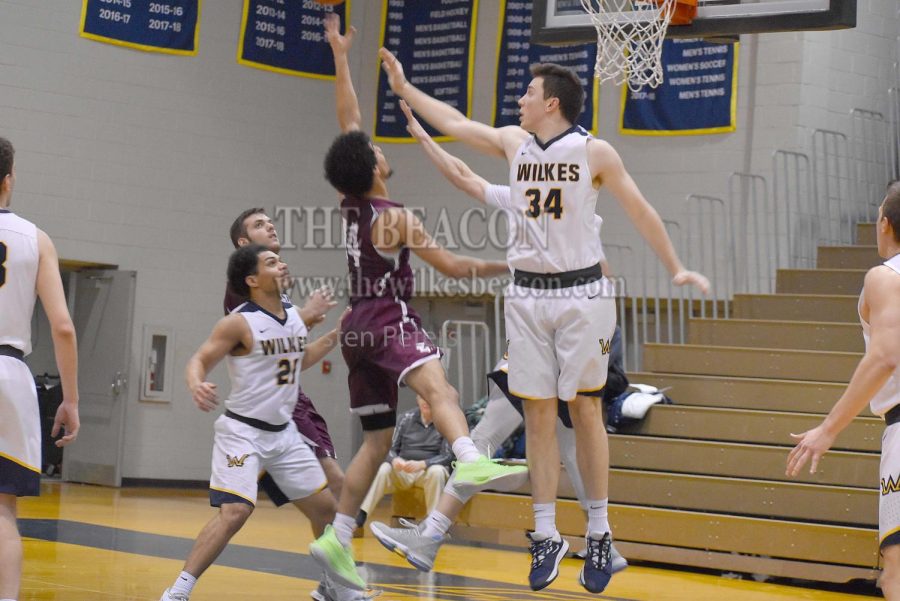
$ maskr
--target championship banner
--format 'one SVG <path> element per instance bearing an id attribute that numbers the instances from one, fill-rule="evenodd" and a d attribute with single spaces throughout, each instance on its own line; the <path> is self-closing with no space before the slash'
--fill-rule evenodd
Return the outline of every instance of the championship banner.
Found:
<path id="1" fill-rule="evenodd" d="M 468 116 L 471 109 L 472 81 L 472 64 L 474 57 L 475 33 L 478 0 L 383 0 L 381 45 L 396 55 L 403 65 L 406 76 L 411 83 L 429 95 L 451 105 Z M 399 98 L 391 91 L 379 60 L 379 70 L 374 134 L 374 140 L 382 142 L 416 142 L 406 131 L 406 120 L 399 105 Z M 423 121 L 423 126 L 438 142 L 452 139 L 441 135 Z"/>
<path id="2" fill-rule="evenodd" d="M 350 0 L 334 5 L 327 5 L 311 0 L 244 0 L 240 39 L 238 47 L 237 63 L 247 66 L 284 74 L 321 79 L 335 79 L 335 69 L 332 51 L 325 37 L 324 28 L 325 15 L 333 12 L 340 16 L 341 33 L 345 33 L 350 14 Z"/>
<path id="3" fill-rule="evenodd" d="M 534 63 L 554 63 L 573 69 L 579 77 L 585 90 L 585 105 L 577 123 L 593 134 L 597 134 L 597 105 L 599 94 L 599 80 L 593 77 L 597 48 L 595 43 L 576 46 L 551 47 L 530 43 L 532 6 L 532 0 L 503 0 L 499 25 L 495 97 L 493 119 L 493 127 L 519 125 L 519 110 L 517 102 L 531 80 L 529 66 Z"/>
<path id="4" fill-rule="evenodd" d="M 200 12 L 200 0 L 83 0 L 80 34 L 84 38 L 145 51 L 184 55 L 197 55 L 198 43 Z"/>
<path id="5" fill-rule="evenodd" d="M 715 44 L 698 39 L 665 40 L 662 53 L 663 83 L 655 89 L 645 86 L 634 92 L 623 86 L 620 134 L 658 136 L 714 134 L 732 132 L 736 130 L 738 43 Z"/>

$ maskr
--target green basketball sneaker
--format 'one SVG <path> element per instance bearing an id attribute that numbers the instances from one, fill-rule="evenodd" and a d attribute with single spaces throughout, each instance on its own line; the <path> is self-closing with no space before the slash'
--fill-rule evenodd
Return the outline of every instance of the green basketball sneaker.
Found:
<path id="1" fill-rule="evenodd" d="M 310 545 L 310 554 L 332 579 L 343 585 L 361 591 L 366 589 L 366 583 L 357 571 L 355 561 L 350 548 L 343 546 L 337 538 L 333 527 L 329 524 L 322 535 Z"/>
<path id="2" fill-rule="evenodd" d="M 525 465 L 502 465 L 499 460 L 492 460 L 480 455 L 478 460 L 473 462 L 464 462 L 458 461 L 454 463 L 454 477 L 456 482 L 478 490 L 489 487 L 502 487 L 508 490 L 513 481 L 520 480 L 522 484 L 527 477 L 528 469 Z"/>

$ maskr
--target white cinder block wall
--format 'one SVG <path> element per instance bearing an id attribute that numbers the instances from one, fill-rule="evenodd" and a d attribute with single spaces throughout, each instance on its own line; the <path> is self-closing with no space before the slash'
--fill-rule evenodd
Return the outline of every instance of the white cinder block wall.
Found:
<path id="1" fill-rule="evenodd" d="M 244 68 L 236 63 L 241 0 L 204 1 L 197 57 L 175 57 L 133 51 L 78 38 L 80 3 L 69 0 L 0 0 L 0 133 L 16 145 L 18 185 L 13 208 L 45 229 L 54 239 L 63 258 L 112 264 L 138 272 L 123 475 L 130 478 L 201 479 L 208 478 L 213 418 L 196 410 L 180 382 L 171 405 L 139 402 L 137 388 L 141 338 L 145 324 L 168 326 L 176 331 L 176 375 L 220 315 L 225 261 L 231 247 L 226 232 L 234 216 L 248 206 L 331 206 L 338 200 L 322 178 L 322 157 L 336 130 L 331 83 Z M 665 218 L 679 216 L 686 194 L 725 195 L 728 174 L 737 170 L 767 174 L 773 149 L 807 149 L 812 127 L 844 128 L 849 108 L 882 108 L 899 28 L 894 0 L 869 0 L 860 3 L 858 28 L 852 31 L 746 36 L 742 38 L 738 101 L 738 131 L 729 135 L 658 138 L 622 137 L 617 134 L 620 91 L 605 85 L 600 98 L 600 134 L 616 146 L 647 197 Z M 442 207 L 454 218 L 471 205 L 434 174 L 413 145 L 390 145 L 385 149 L 397 174 L 390 186 L 393 198 L 427 209 L 431 226 Z M 360 31 L 351 63 L 367 129 L 372 124 L 381 2 L 354 0 L 351 19 Z M 341 458 L 348 459 L 352 449 L 352 420 L 347 411 L 346 372 L 339 354 L 332 355 L 334 370 L 327 376 L 314 369 L 303 374 L 304 386 L 330 424 Z M 498 5 L 482 1 L 478 22 L 473 117 L 489 120 L 493 93 Z M 304 248 L 306 223 L 293 217 L 293 238 L 299 248 L 283 252 L 296 276 L 342 275 L 346 261 L 341 250 Z M 606 240 L 637 245 L 634 231 L 608 196 L 602 196 L 599 212 L 606 217 Z M 501 183 L 507 175 L 506 166 L 452 143 L 448 149 L 474 163 L 485 177 Z M 38 371 L 54 371 L 45 349 L 38 349 Z M 226 370 L 219 368 L 212 378 L 227 390 Z M 482 256 L 500 259 L 502 251 L 488 248 Z"/>

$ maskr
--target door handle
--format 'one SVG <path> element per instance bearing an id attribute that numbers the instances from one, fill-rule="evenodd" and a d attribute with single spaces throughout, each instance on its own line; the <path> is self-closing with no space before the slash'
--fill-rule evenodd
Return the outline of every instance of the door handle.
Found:
<path id="1" fill-rule="evenodd" d="M 117 396 L 121 393 L 123 388 L 127 385 L 127 379 L 121 372 L 117 371 L 111 384 L 111 389 L 113 396 Z"/>

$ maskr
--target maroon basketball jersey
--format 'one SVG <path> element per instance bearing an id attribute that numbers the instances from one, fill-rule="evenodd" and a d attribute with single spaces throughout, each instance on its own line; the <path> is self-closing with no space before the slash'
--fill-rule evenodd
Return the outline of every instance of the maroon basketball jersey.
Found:
<path id="1" fill-rule="evenodd" d="M 409 263 L 409 249 L 404 247 L 396 254 L 383 254 L 377 250 L 372 241 L 372 225 L 382 211 L 391 208 L 402 208 L 402 204 L 381 198 L 365 198 L 345 197 L 341 203 L 341 210 L 344 221 L 344 230 L 349 272 L 350 299 L 352 305 L 362 299 L 381 298 L 391 298 L 404 301 L 409 300 L 414 291 L 414 276 Z"/>

